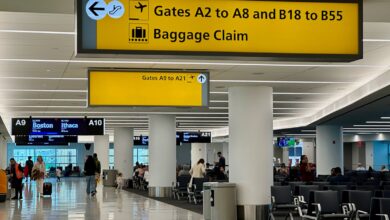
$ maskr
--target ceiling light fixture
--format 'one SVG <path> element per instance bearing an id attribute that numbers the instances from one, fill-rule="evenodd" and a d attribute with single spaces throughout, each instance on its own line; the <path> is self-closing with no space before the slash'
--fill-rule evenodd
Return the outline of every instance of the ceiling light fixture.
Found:
<path id="1" fill-rule="evenodd" d="M 352 125 L 355 127 L 390 127 L 390 125 Z"/>
<path id="2" fill-rule="evenodd" d="M 269 80 L 210 80 L 210 82 L 223 83 L 263 83 L 282 84 L 355 84 L 359 82 L 353 81 L 348 82 L 328 81 L 285 81 L 279 80 L 281 81 Z"/>
<path id="3" fill-rule="evenodd" d="M 253 66 L 276 67 L 318 67 L 341 68 L 348 68 L 352 67 L 361 68 L 377 68 L 384 69 L 390 67 L 386 65 L 376 65 L 342 64 L 293 64 L 271 63 L 251 63 L 245 62 L 246 63 L 233 62 L 210 62 L 198 61 L 200 62 L 192 61 L 179 61 L 181 62 L 173 61 L 158 61 L 150 60 L 152 61 L 142 60 L 83 60 L 79 59 L 71 60 L 73 59 L 67 60 L 41 59 L 30 59 L 8 58 L 1 58 L 0 61 L 7 62 L 35 62 L 58 63 L 74 63 L 97 64 L 149 64 L 172 65 L 204 65 L 227 66 Z"/>
<path id="4" fill-rule="evenodd" d="M 41 31 L 25 30 L 0 30 L 0 33 L 19 33 L 36 34 L 45 34 L 62 35 L 76 35 L 76 32 L 69 32 L 53 31 Z"/>
<path id="5" fill-rule="evenodd" d="M 366 121 L 366 123 L 371 124 L 390 124 L 390 121 Z"/>

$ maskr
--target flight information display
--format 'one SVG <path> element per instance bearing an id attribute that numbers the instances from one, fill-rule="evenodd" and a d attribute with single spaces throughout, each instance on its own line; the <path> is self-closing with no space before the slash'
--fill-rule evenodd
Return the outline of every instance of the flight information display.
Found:
<path id="1" fill-rule="evenodd" d="M 211 132 L 177 132 L 176 135 L 176 145 L 180 145 L 180 143 L 211 143 Z M 134 136 L 133 141 L 134 139 L 134 145 L 141 146 L 145 146 L 149 145 L 149 137 L 147 136 Z"/>
<path id="2" fill-rule="evenodd" d="M 211 143 L 211 132 L 181 132 L 181 142 L 184 143 Z"/>
<path id="3" fill-rule="evenodd" d="M 104 127 L 105 123 L 103 118 L 12 118 L 12 135 L 104 135 Z"/>
<path id="4" fill-rule="evenodd" d="M 78 141 L 78 137 L 76 136 L 52 135 L 54 136 L 40 135 L 16 135 L 15 137 L 15 141 L 16 145 L 67 145 L 70 143 L 77 143 Z"/>

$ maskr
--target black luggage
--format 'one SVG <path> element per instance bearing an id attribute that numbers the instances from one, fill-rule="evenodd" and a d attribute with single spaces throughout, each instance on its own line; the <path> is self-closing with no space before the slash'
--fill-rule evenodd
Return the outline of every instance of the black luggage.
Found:
<path id="1" fill-rule="evenodd" d="M 52 184 L 49 182 L 45 182 L 43 185 L 43 195 L 46 196 L 51 196 L 52 192 Z"/>
<path id="2" fill-rule="evenodd" d="M 128 179 L 126 182 L 126 188 L 133 188 L 133 183 L 132 179 Z"/>

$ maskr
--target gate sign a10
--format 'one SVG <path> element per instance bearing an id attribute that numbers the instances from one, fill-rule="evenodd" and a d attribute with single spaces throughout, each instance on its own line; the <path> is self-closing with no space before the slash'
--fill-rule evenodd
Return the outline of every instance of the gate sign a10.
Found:
<path id="1" fill-rule="evenodd" d="M 12 118 L 12 135 L 104 135 L 104 130 L 105 124 L 103 118 Z"/>

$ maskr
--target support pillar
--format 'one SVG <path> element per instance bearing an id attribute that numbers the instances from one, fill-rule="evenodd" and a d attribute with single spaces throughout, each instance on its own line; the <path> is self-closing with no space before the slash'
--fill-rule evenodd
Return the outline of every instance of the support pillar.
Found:
<path id="1" fill-rule="evenodd" d="M 342 126 L 326 125 L 321 125 L 316 127 L 316 169 L 317 175 L 329 175 L 332 168 L 336 167 L 340 167 L 343 172 L 344 164 L 343 141 Z"/>
<path id="2" fill-rule="evenodd" d="M 268 214 L 268 205 L 271 201 L 270 188 L 273 183 L 273 115 L 272 110 L 273 104 L 272 87 L 250 86 L 229 87 L 229 158 L 230 182 L 236 183 L 237 189 L 238 219 L 252 220 L 259 219 L 264 219 Z"/>
<path id="3" fill-rule="evenodd" d="M 150 176 L 149 185 L 149 196 L 154 197 L 171 197 L 171 190 L 172 182 L 174 182 L 176 177 L 176 130 L 175 115 L 151 115 L 149 118 L 149 169 Z"/>
<path id="4" fill-rule="evenodd" d="M 102 135 L 98 136 L 94 136 L 94 153 L 96 153 L 101 164 L 101 169 L 109 169 L 109 135 Z"/>
<path id="5" fill-rule="evenodd" d="M 206 162 L 207 160 L 207 147 L 206 149 L 207 144 L 203 143 L 192 143 L 191 146 L 191 167 L 193 167 L 197 163 L 199 159 L 203 158 Z"/>
<path id="6" fill-rule="evenodd" d="M 7 167 L 9 163 L 7 160 L 7 143 L 6 139 L 2 136 L 0 136 L 0 169 L 4 169 L 4 171 Z"/>
<path id="7" fill-rule="evenodd" d="M 116 169 L 123 174 L 123 178 L 126 179 L 131 179 L 133 174 L 133 147 L 134 143 L 133 139 L 134 133 L 134 129 L 132 128 L 124 128 L 118 127 L 120 128 L 114 128 L 114 165 L 115 169 Z"/>

